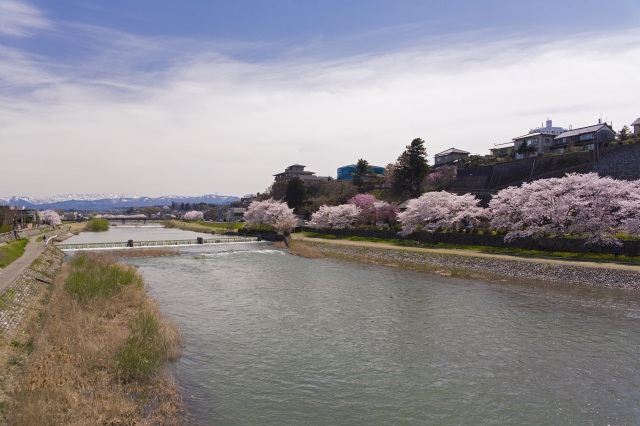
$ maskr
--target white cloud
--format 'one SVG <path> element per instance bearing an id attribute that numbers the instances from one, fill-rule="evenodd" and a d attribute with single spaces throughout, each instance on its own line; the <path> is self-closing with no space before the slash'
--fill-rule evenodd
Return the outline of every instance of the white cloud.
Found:
<path id="1" fill-rule="evenodd" d="M 631 94 L 640 92 L 637 70 L 640 64 L 639 31 L 600 36 L 586 35 L 563 41 L 511 40 L 416 47 L 399 52 L 319 60 L 277 60 L 254 63 L 238 61 L 210 50 L 179 52 L 186 40 L 160 43 L 131 38 L 101 50 L 109 53 L 89 59 L 82 68 L 46 66 L 23 55 L 3 55 L 5 75 L 16 67 L 30 84 L 18 93 L 3 88 L 7 95 L 0 102 L 0 139 L 9 158 L 28 158 L 30 173 L 24 173 L 24 163 L 10 162 L 7 172 L 20 178 L 20 185 L 0 181 L 0 194 L 43 195 L 58 193 L 126 192 L 146 195 L 218 193 L 236 195 L 264 190 L 271 182 L 272 175 L 297 162 L 320 174 L 335 175 L 337 167 L 365 158 L 373 165 L 392 163 L 415 136 L 424 138 L 430 155 L 453 146 L 484 155 L 493 144 L 505 142 L 552 117 L 554 125 L 579 127 L 595 123 L 600 115 L 613 121 L 616 129 L 638 117 Z M 141 66 L 156 61 L 163 62 L 162 68 Z"/>
<path id="2" fill-rule="evenodd" d="M 13 0 L 3 0 L 0 4 L 0 34 L 24 37 L 30 35 L 32 30 L 37 29 L 37 30 L 49 28 L 51 23 L 43 16 L 40 10 L 30 5 L 23 1 Z"/>

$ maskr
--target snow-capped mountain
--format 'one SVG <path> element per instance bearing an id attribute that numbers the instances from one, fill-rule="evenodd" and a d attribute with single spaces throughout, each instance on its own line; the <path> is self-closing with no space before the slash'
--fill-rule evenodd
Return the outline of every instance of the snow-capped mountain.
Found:
<path id="1" fill-rule="evenodd" d="M 157 197 L 147 197 L 134 195 L 103 193 L 101 194 L 67 194 L 48 197 L 22 197 L 18 196 L 4 197 L 0 196 L 0 205 L 16 206 L 30 208 L 76 210 L 97 210 L 115 208 L 158 206 L 170 205 L 174 202 L 179 203 L 203 203 L 219 205 L 224 205 L 239 200 L 239 197 L 214 194 L 195 196 L 178 196 L 172 195 Z"/>

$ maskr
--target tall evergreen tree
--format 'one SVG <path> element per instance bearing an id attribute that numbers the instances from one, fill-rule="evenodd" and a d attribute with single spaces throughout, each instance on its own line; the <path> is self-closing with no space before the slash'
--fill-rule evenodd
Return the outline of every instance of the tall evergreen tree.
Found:
<path id="1" fill-rule="evenodd" d="M 357 187 L 359 192 L 362 192 L 363 189 L 364 179 L 362 178 L 372 175 L 372 168 L 369 164 L 367 160 L 359 159 L 357 162 L 353 180 L 353 184 Z"/>
<path id="2" fill-rule="evenodd" d="M 403 153 L 398 158 L 396 163 L 393 168 L 393 188 L 396 195 L 400 198 L 414 198 L 420 196 L 422 192 L 423 181 L 428 174 L 430 170 L 426 157 L 427 153 L 424 145 L 424 141 L 420 138 L 416 138 L 408 145 Z"/>
<path id="3" fill-rule="evenodd" d="M 295 177 L 295 178 L 290 179 L 287 183 L 285 194 L 285 200 L 287 203 L 288 207 L 293 209 L 297 213 L 299 208 L 303 205 L 304 200 L 305 196 L 305 189 L 304 182 L 299 178 Z"/>

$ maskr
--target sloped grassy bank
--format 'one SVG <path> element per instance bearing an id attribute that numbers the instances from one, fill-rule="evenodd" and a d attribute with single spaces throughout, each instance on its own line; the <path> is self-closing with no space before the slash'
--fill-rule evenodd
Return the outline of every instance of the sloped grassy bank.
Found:
<path id="1" fill-rule="evenodd" d="M 585 285 L 614 288 L 640 290 L 640 273 L 629 271 L 556 263 L 536 263 L 515 258 L 511 259 L 497 258 L 482 258 L 451 254 L 428 253 L 405 250 L 401 248 L 396 249 L 350 246 L 304 240 L 306 241 L 296 241 L 291 252 L 308 257 L 316 257 L 325 256 L 339 259 L 415 270 L 445 275 L 451 275 L 470 278 L 502 281 L 507 280 L 533 280 L 551 283 L 561 283 L 577 285 Z"/>
<path id="2" fill-rule="evenodd" d="M 184 424 L 184 412 L 177 386 L 162 373 L 165 362 L 180 357 L 181 338 L 177 326 L 161 314 L 157 303 L 147 296 L 142 278 L 132 267 L 124 265 L 105 255 L 79 254 L 59 271 L 51 287 L 48 303 L 30 337 L 23 336 L 24 344 L 29 346 L 30 352 L 11 394 L 10 403 L 5 410 L 8 423 L 19 425 L 52 424 Z"/>

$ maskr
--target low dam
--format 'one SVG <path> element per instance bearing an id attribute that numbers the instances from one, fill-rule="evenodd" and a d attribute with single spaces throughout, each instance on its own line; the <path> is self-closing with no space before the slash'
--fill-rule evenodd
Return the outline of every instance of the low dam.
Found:
<path id="1" fill-rule="evenodd" d="M 241 237 L 219 238 L 207 238 L 199 237 L 195 239 L 171 240 L 147 241 L 139 241 L 129 240 L 125 242 L 110 242 L 88 243 L 64 243 L 56 244 L 56 247 L 63 251 L 89 250 L 104 249 L 142 248 L 149 247 L 176 246 L 185 246 L 201 244 L 220 244 L 229 243 L 252 242 L 260 241 L 259 237 Z"/>

